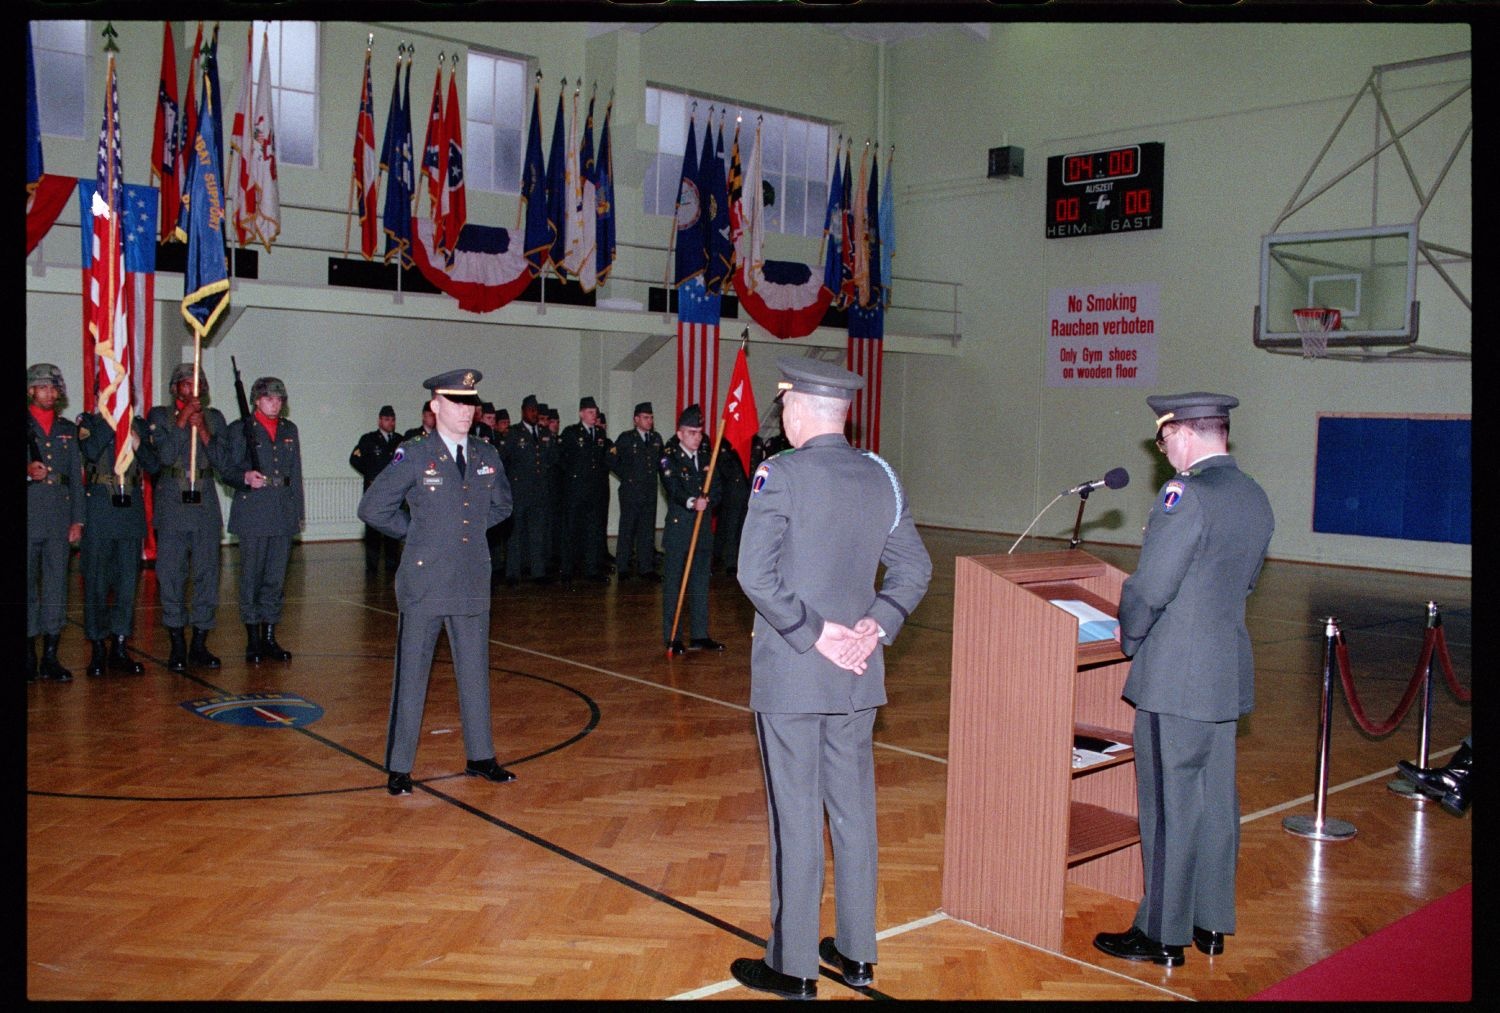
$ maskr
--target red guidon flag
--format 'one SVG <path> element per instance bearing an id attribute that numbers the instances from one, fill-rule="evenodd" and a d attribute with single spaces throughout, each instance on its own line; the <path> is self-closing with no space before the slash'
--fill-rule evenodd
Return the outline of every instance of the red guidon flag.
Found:
<path id="1" fill-rule="evenodd" d="M 759 429 L 759 418 L 749 374 L 746 350 L 742 346 L 737 353 L 725 400 L 723 437 L 737 452 L 748 479 L 750 472 L 751 450 L 753 439 Z"/>
<path id="2" fill-rule="evenodd" d="M 367 48 L 364 64 L 360 102 L 352 157 L 353 165 L 352 181 L 354 205 L 360 221 L 360 247 L 363 257 L 368 260 L 374 257 L 378 228 L 377 216 L 379 173 L 379 161 L 374 139 L 373 108 L 370 68 L 371 51 Z"/>

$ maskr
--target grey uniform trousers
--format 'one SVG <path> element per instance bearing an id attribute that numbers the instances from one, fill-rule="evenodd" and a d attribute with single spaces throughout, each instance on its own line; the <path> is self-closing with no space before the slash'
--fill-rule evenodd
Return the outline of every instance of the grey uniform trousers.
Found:
<path id="1" fill-rule="evenodd" d="M 837 948 L 844 957 L 861 962 L 876 962 L 875 915 L 878 854 L 875 821 L 875 792 L 872 738 L 876 707 L 847 714 L 755 713 L 756 727 L 766 784 L 770 827 L 771 929 L 764 959 L 776 971 L 801 978 L 817 978 L 819 969 L 820 911 L 824 876 L 823 817 L 826 808 L 834 856 Z"/>
<path id="2" fill-rule="evenodd" d="M 156 567 L 163 625 L 169 628 L 181 628 L 189 623 L 205 631 L 214 629 L 219 595 L 220 551 L 220 533 L 218 525 L 185 529 L 157 529 L 157 552 Z M 190 606 L 187 600 L 189 578 L 192 584 L 192 600 Z M 207 489 L 202 495 L 213 495 L 215 490 Z"/>
<path id="3" fill-rule="evenodd" d="M 462 729 L 467 761 L 494 758 L 490 708 L 488 654 L 489 612 L 473 615 L 416 615 L 403 612 L 398 622 L 398 638 L 386 756 L 386 770 L 411 773 L 418 745 L 433 655 L 439 633 L 446 627 L 457 682 Z"/>
<path id="4" fill-rule="evenodd" d="M 291 535 L 250 536 L 240 535 L 240 574 L 239 585 L 241 622 L 278 624 L 281 620 L 284 600 L 284 587 L 292 541 Z"/>
<path id="5" fill-rule="evenodd" d="M 86 533 L 81 544 L 81 561 L 84 585 L 84 628 L 86 637 L 91 641 L 100 640 L 110 636 L 129 636 L 132 630 L 143 538 L 136 536 L 113 538 L 102 537 Z M 108 601 L 111 591 L 114 595 L 113 605 Z"/>
<path id="6" fill-rule="evenodd" d="M 1239 838 L 1239 805 L 1235 777 L 1235 721 L 1207 722 L 1137 709 L 1134 726 L 1138 804 L 1145 888 L 1133 925 L 1151 938 L 1167 945 L 1188 945 L 1194 925 L 1209 932 L 1235 932 L 1235 880 Z"/>
<path id="7" fill-rule="evenodd" d="M 67 579 L 70 555 L 70 545 L 66 537 L 31 538 L 28 543 L 27 568 L 27 636 L 33 637 L 39 634 L 51 636 L 60 635 L 66 621 Z"/>

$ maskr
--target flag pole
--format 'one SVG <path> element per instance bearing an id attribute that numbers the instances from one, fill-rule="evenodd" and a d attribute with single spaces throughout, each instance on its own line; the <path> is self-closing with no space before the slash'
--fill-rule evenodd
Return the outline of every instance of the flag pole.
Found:
<path id="1" fill-rule="evenodd" d="M 672 657 L 670 643 L 676 641 L 687 584 L 690 578 L 693 558 L 704 515 L 710 511 L 708 507 L 696 513 L 693 529 L 679 589 L 667 654 Z M 728 392 L 726 392 L 726 401 L 721 416 L 721 422 L 715 434 L 714 444 L 703 483 L 702 498 L 707 498 L 714 478 L 723 432 L 728 424 Z M 740 350 L 745 350 L 748 345 L 749 331 L 747 325 L 742 332 Z"/>

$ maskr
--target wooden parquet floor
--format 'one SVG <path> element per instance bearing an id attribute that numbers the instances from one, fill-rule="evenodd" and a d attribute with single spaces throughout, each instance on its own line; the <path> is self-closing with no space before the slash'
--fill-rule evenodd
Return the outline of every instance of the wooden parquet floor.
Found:
<path id="1" fill-rule="evenodd" d="M 396 613 L 389 581 L 365 576 L 359 543 L 316 543 L 295 548 L 280 636 L 294 660 L 246 666 L 236 606 L 237 549 L 225 549 L 215 649 L 221 670 L 168 674 L 153 573 L 145 573 L 133 647 L 148 666 L 144 677 L 84 678 L 87 655 L 76 606 L 61 651 L 75 681 L 26 687 L 26 997 L 36 1000 L 475 1000 L 754 998 L 727 974 L 732 958 L 758 955 L 768 928 L 767 819 L 747 696 L 750 608 L 730 576 L 713 577 L 711 633 L 729 649 L 668 661 L 660 645 L 661 587 L 635 582 L 570 591 L 528 585 L 496 591 L 492 623 L 492 705 L 499 760 L 520 776 L 505 786 L 465 777 L 455 689 L 444 642 L 433 671 L 412 796 L 391 798 L 384 789 L 383 759 Z M 882 951 L 874 990 L 861 994 L 824 973 L 819 996 L 838 999 L 1227 1000 L 1247 997 L 1472 880 L 1471 822 L 1388 792 L 1394 762 L 1416 752 L 1416 716 L 1381 740 L 1358 731 L 1340 694 L 1335 703 L 1328 815 L 1356 824 L 1355 839 L 1318 844 L 1283 831 L 1285 813 L 1311 813 L 1324 616 L 1336 615 L 1347 635 L 1361 699 L 1371 717 L 1384 718 L 1400 697 L 1417 659 L 1427 599 L 1438 600 L 1459 679 L 1471 684 L 1471 582 L 1270 562 L 1249 610 L 1258 663 L 1258 709 L 1241 726 L 1239 931 L 1213 961 L 1192 950 L 1177 970 L 1111 960 L 1091 947 L 1093 933 L 1127 927 L 1135 902 L 1070 885 L 1062 953 L 1047 952 L 944 915 L 941 901 L 954 556 L 1005 551 L 1003 537 L 928 529 L 935 582 L 888 658 L 890 702 L 876 725 Z M 205 720 L 184 703 L 246 693 L 296 693 L 324 711 L 303 727 L 250 727 Z M 1470 727 L 1471 711 L 1439 685 L 1434 694 L 1432 748 L 1441 762 Z M 1134 549 L 1088 546 L 1128 571 Z M 831 888 L 823 915 L 832 932 Z"/>

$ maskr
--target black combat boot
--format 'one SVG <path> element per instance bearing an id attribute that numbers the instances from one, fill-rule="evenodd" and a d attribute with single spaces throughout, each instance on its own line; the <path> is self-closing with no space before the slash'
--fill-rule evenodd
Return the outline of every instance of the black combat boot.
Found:
<path id="1" fill-rule="evenodd" d="M 132 675 L 139 675 L 144 673 L 144 666 L 130 657 L 125 650 L 126 635 L 120 634 L 108 638 L 108 655 L 106 661 L 107 667 L 111 671 Z"/>
<path id="2" fill-rule="evenodd" d="M 38 681 L 39 676 L 38 667 L 38 659 L 34 637 L 28 636 L 27 641 L 28 647 L 26 677 L 26 681 L 30 683 Z"/>
<path id="3" fill-rule="evenodd" d="M 257 664 L 262 661 L 264 648 L 261 635 L 261 623 L 245 623 L 245 627 L 247 635 L 247 645 L 245 651 L 245 659 L 247 663 Z"/>
<path id="4" fill-rule="evenodd" d="M 291 660 L 292 654 L 275 640 L 275 623 L 266 623 L 262 625 L 262 640 L 266 657 L 272 660 L 287 661 Z"/>
<path id="5" fill-rule="evenodd" d="M 207 650 L 207 639 L 210 631 L 200 628 L 194 627 L 188 654 L 188 660 L 193 666 L 211 669 L 218 669 L 221 664 L 220 659 Z"/>
<path id="6" fill-rule="evenodd" d="M 106 663 L 106 645 L 104 640 L 100 639 L 91 641 L 92 653 L 86 669 L 86 675 L 90 677 L 98 677 L 104 675 Z"/>
<path id="7" fill-rule="evenodd" d="M 43 651 L 38 668 L 39 674 L 41 679 L 63 682 L 72 680 L 72 673 L 60 664 L 57 658 L 57 653 L 60 635 L 53 635 L 43 634 Z"/>
<path id="8" fill-rule="evenodd" d="M 170 648 L 167 666 L 168 670 L 175 673 L 184 673 L 186 670 L 187 650 L 183 627 L 166 627 L 169 636 Z"/>

